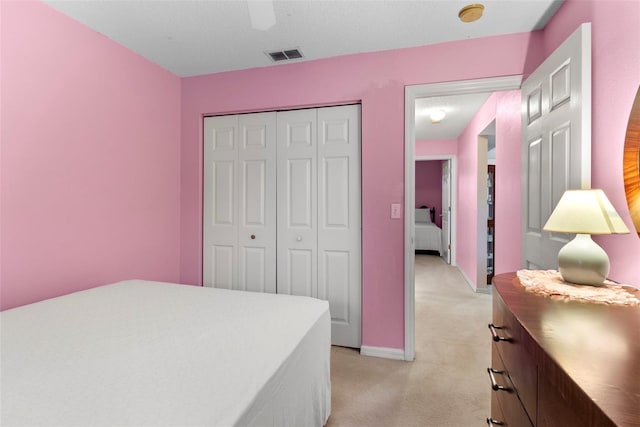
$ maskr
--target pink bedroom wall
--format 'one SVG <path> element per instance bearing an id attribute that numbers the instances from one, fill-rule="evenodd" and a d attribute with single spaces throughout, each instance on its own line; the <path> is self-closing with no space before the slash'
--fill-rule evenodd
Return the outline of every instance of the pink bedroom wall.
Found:
<path id="1" fill-rule="evenodd" d="M 478 237 L 477 225 L 478 209 L 477 193 L 478 185 L 478 136 L 496 117 L 496 94 L 494 93 L 485 102 L 458 138 L 458 195 L 457 208 L 456 254 L 458 266 L 466 276 L 473 288 L 484 287 L 484 284 L 477 283 L 478 259 L 477 251 Z"/>
<path id="2" fill-rule="evenodd" d="M 435 221 L 436 225 L 441 226 L 441 219 L 440 215 L 442 211 L 442 161 L 438 160 L 425 160 L 421 161 L 416 161 L 415 170 L 415 205 L 417 209 L 422 206 L 435 207 Z"/>
<path id="3" fill-rule="evenodd" d="M 496 99 L 496 190 L 495 204 L 496 214 L 494 271 L 496 274 L 515 271 L 521 267 L 521 211 L 521 128 L 520 107 L 521 93 L 518 89 L 513 91 L 498 92 L 493 95 Z"/>
<path id="4" fill-rule="evenodd" d="M 201 284 L 202 160 L 202 115 L 314 106 L 358 101 L 362 103 L 362 211 L 363 280 L 362 297 L 362 345 L 401 349 L 404 345 L 404 241 L 403 221 L 391 219 L 389 213 L 391 203 L 404 203 L 404 89 L 409 85 L 521 74 L 527 66 L 529 44 L 538 36 L 528 33 L 382 52 L 344 56 L 335 58 L 188 78 L 183 79 L 181 172 L 182 176 L 182 209 L 181 282 Z"/>
<path id="5" fill-rule="evenodd" d="M 624 193 L 622 161 L 625 134 L 632 103 L 640 83 L 640 2 L 636 0 L 626 1 L 593 1 L 567 0 L 560 9 L 544 31 L 545 55 L 550 53 L 583 22 L 592 22 L 592 188 L 602 188 L 629 228 L 633 228 Z M 633 232 L 625 235 L 599 236 L 594 239 L 609 253 L 611 265 L 610 279 L 640 287 L 640 238 Z"/>
<path id="6" fill-rule="evenodd" d="M 133 278 L 179 281 L 180 185 L 180 82 L 179 78 L 40 2 L 1 2 L 2 116 L 1 143 L 1 247 L 0 306 L 4 309 L 119 280 Z"/>
<path id="7" fill-rule="evenodd" d="M 415 142 L 415 156 L 417 157 L 421 156 L 442 155 L 446 155 L 457 154 L 457 145 L 458 143 L 456 139 L 451 140 L 420 140 Z"/>
<path id="8" fill-rule="evenodd" d="M 416 206 L 418 207 L 424 204 L 419 201 L 418 195 L 420 191 L 418 184 L 418 165 L 425 163 L 419 160 L 419 157 L 424 156 L 434 156 L 453 155 L 457 154 L 457 139 L 451 139 L 449 140 L 417 140 L 415 143 L 415 156 L 417 160 L 416 163 Z M 441 189 L 441 162 L 436 162 L 439 164 L 438 171 L 437 190 L 432 191 L 438 191 L 436 198 L 434 197 L 436 210 L 436 224 L 441 227 L 441 219 L 440 215 L 442 210 Z M 433 164 L 433 161 L 427 161 L 427 164 Z"/>

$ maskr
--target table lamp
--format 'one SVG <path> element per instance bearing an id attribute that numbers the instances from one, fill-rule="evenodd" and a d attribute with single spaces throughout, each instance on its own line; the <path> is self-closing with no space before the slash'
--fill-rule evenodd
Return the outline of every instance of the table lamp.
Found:
<path id="1" fill-rule="evenodd" d="M 597 189 L 587 190 L 567 190 L 563 195 L 543 228 L 547 231 L 576 234 L 575 238 L 562 247 L 558 254 L 558 269 L 564 280 L 571 283 L 597 286 L 603 283 L 609 272 L 609 259 L 605 251 L 591 239 L 591 234 L 618 234 L 629 233 L 628 229 L 602 190 Z"/>

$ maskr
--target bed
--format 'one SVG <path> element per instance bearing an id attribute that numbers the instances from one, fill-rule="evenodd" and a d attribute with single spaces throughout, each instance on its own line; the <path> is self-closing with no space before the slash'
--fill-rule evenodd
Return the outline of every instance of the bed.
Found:
<path id="1" fill-rule="evenodd" d="M 331 411 L 330 365 L 330 318 L 327 302 L 305 297 L 244 292 L 136 280 L 132 280 L 83 291 L 1 312 L 1 425 L 128 426 L 194 425 L 203 426 L 323 426 Z"/>
<path id="2" fill-rule="evenodd" d="M 433 208 L 423 207 L 415 209 L 415 251 L 435 251 L 442 255 L 442 229 L 435 224 L 435 209 Z"/>

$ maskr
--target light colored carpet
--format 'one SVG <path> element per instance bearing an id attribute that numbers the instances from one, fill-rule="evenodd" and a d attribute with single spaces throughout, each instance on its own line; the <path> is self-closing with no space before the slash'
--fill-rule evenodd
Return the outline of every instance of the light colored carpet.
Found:
<path id="1" fill-rule="evenodd" d="M 416 255 L 416 356 L 413 362 L 398 361 L 360 355 L 357 350 L 333 346 L 331 355 L 332 411 L 327 427 L 375 426 L 418 427 L 438 426 L 465 427 L 485 425 L 485 420 L 490 414 L 490 385 L 486 370 L 490 361 L 490 336 L 487 325 L 491 317 L 491 295 L 475 294 L 465 282 L 458 270 L 446 264 L 438 256 Z"/>

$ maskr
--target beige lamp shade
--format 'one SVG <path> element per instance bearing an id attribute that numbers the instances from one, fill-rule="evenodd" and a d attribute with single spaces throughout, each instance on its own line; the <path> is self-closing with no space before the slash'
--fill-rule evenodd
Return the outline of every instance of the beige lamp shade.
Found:
<path id="1" fill-rule="evenodd" d="M 618 234 L 629 233 L 629 230 L 603 191 L 599 189 L 591 189 L 587 190 L 567 190 L 563 195 L 545 225 L 543 230 L 556 232 L 580 234 Z"/>

